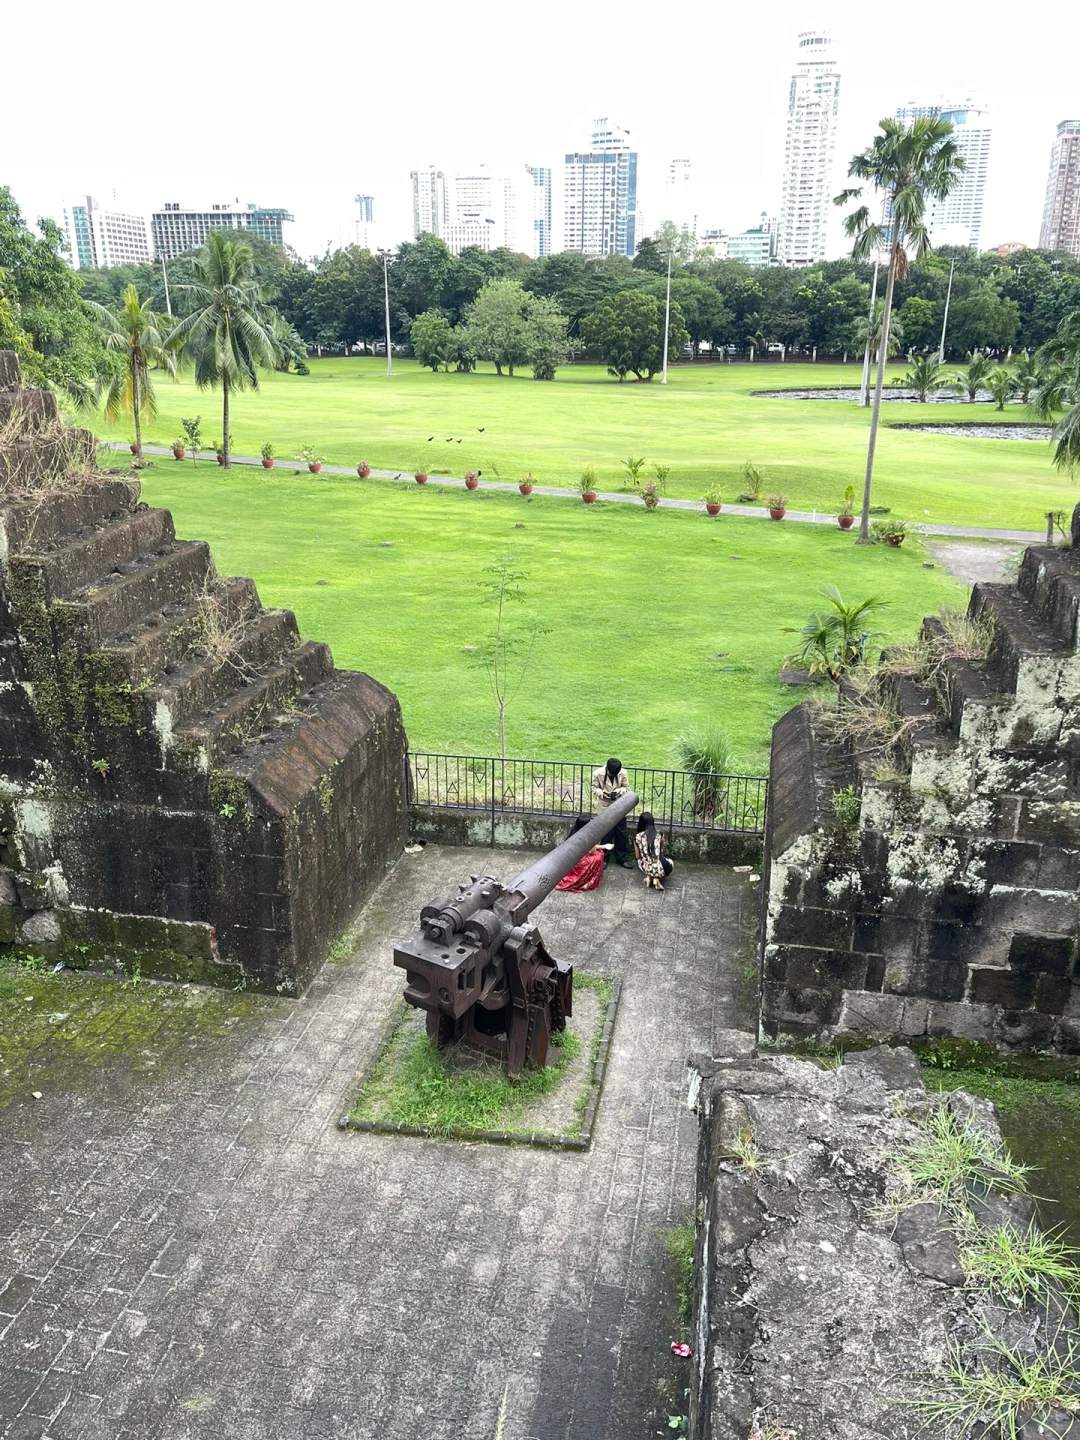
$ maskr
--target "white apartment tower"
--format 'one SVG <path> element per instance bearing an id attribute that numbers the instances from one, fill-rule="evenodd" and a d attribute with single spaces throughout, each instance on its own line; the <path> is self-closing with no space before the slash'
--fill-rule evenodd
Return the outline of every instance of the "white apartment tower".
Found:
<path id="1" fill-rule="evenodd" d="M 374 199 L 371 195 L 357 194 L 353 199 L 358 209 L 354 221 L 354 243 L 363 249 L 375 250 L 375 234 Z"/>
<path id="2" fill-rule="evenodd" d="M 532 200 L 531 214 L 532 218 L 530 253 L 537 258 L 543 258 L 553 253 L 552 219 L 552 171 L 550 167 L 526 165 Z"/>
<path id="3" fill-rule="evenodd" d="M 511 178 L 490 173 L 484 165 L 472 172 L 456 175 L 453 184 L 453 200 L 450 219 L 443 236 L 451 252 L 457 254 L 468 245 L 485 250 L 500 248 L 517 249 L 516 188 Z"/>
<path id="4" fill-rule="evenodd" d="M 76 268 L 108 268 L 120 264 L 149 262 L 152 255 L 145 216 L 123 213 L 119 209 L 102 207 L 92 196 L 84 196 L 64 206 L 64 224 L 71 252 L 71 264 Z"/>
<path id="5" fill-rule="evenodd" d="M 840 75 L 830 35 L 822 32 L 808 31 L 798 34 L 796 67 L 790 83 L 777 257 L 784 265 L 805 266 L 824 257 L 831 204 Z"/>
<path id="6" fill-rule="evenodd" d="M 692 172 L 692 162 L 688 159 L 674 159 L 669 163 L 664 188 L 664 220 L 673 222 L 681 233 L 696 236 L 698 227 Z"/>
<path id="7" fill-rule="evenodd" d="M 964 169 L 949 195 L 943 200 L 929 200 L 926 209 L 925 222 L 932 246 L 953 245 L 979 248 L 991 135 L 990 116 L 985 106 L 966 98 L 955 104 L 944 99 L 932 104 L 909 103 L 897 109 L 896 118 L 909 124 L 917 117 L 935 116 L 948 121 L 954 128 L 953 139 L 964 162 Z"/>
<path id="8" fill-rule="evenodd" d="M 1066 252 L 1080 259 L 1080 120 L 1066 120 L 1059 124 L 1052 151 L 1039 244 L 1042 249 Z"/>
<path id="9" fill-rule="evenodd" d="M 410 173 L 412 189 L 414 239 L 422 234 L 429 233 L 443 238 L 450 218 L 445 176 L 431 164 L 426 169 L 417 169 Z"/>
<path id="10" fill-rule="evenodd" d="M 566 154 L 564 174 L 564 249 L 594 256 L 622 254 L 632 258 L 635 252 L 637 224 L 637 153 L 631 150 L 628 132 L 603 117 L 595 120 L 589 150 Z"/>

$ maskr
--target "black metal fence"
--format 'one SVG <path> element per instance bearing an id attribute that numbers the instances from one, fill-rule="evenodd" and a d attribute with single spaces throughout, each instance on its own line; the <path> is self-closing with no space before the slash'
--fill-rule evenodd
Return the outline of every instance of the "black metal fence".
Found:
<path id="1" fill-rule="evenodd" d="M 416 752 L 407 756 L 407 786 L 410 805 L 486 812 L 492 815 L 567 816 L 587 814 L 593 811 L 592 764 Z M 765 776 L 728 775 L 626 766 L 630 786 L 640 797 L 641 809 L 651 811 L 662 828 L 763 834 L 768 783 Z"/>

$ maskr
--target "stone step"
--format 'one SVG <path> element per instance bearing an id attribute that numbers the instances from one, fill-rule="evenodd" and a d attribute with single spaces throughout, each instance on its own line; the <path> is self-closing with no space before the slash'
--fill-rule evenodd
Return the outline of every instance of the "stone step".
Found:
<path id="1" fill-rule="evenodd" d="M 149 680 L 170 674 L 191 659 L 194 638 L 204 633 L 203 609 L 212 604 L 219 608 L 224 604 L 227 623 L 232 624 L 255 616 L 260 610 L 256 588 L 252 580 L 242 577 L 219 580 L 217 589 L 198 594 L 190 603 L 169 605 L 149 616 L 142 618 L 129 634 L 111 639 L 101 648 L 113 661 L 116 678 L 133 686 L 142 686 Z"/>
<path id="2" fill-rule="evenodd" d="M 43 391 L 27 388 L 0 390 L 0 430 L 6 431 L 9 435 L 43 429 L 56 422 L 59 417 L 55 394 L 50 391 Z"/>
<path id="3" fill-rule="evenodd" d="M 141 508 L 110 520 L 84 538 L 71 541 L 44 557 L 42 567 L 51 597 L 66 599 L 94 584 L 108 581 L 111 576 L 130 574 L 153 556 L 163 557 L 171 550 L 175 540 L 172 518 L 168 510 Z"/>
<path id="4" fill-rule="evenodd" d="M 298 646 L 285 661 L 238 690 L 222 703 L 176 733 L 178 754 L 194 761 L 198 769 L 218 768 L 266 732 L 272 733 L 281 715 L 290 724 L 295 717 L 290 713 L 306 693 L 332 675 L 333 663 L 329 647 L 322 643 L 309 641 Z"/>
<path id="5" fill-rule="evenodd" d="M 189 605 L 204 587 L 212 572 L 212 560 L 207 543 L 178 541 L 166 554 L 138 562 L 132 573 L 111 575 L 100 584 L 77 593 L 66 603 L 79 611 L 91 646 L 102 646 L 109 640 L 129 634 L 140 622 L 172 605 Z"/>
<path id="6" fill-rule="evenodd" d="M 139 487 L 136 481 L 102 477 L 79 487 L 14 498 L 0 509 L 0 560 L 12 555 L 29 553 L 41 555 L 70 540 L 88 535 L 97 526 L 117 519 L 133 511 L 138 502 Z"/>
<path id="7" fill-rule="evenodd" d="M 1073 650 L 1017 588 L 1010 585 L 995 585 L 979 583 L 973 587 L 969 613 L 973 616 L 986 616 L 993 620 L 994 634 L 987 657 L 987 669 L 1002 691 L 1019 695 L 1033 684 L 1038 688 L 1045 688 L 1046 678 L 1053 665 L 1047 666 L 1046 661 L 1066 660 Z"/>
<path id="8" fill-rule="evenodd" d="M 96 459 L 96 439 L 90 431 L 53 427 L 39 433 L 31 431 L 0 448 L 0 486 L 6 490 L 36 491 L 61 485 L 72 485 L 73 472 L 85 472 L 87 476 Z"/>
<path id="9" fill-rule="evenodd" d="M 1051 546 L 1035 546 L 1025 550 L 1019 573 L 1017 585 L 1020 592 L 1069 647 L 1076 648 L 1079 639 L 1078 624 L 1080 617 L 1080 553 Z"/>
<path id="10" fill-rule="evenodd" d="M 160 735 L 170 735 L 195 717 L 235 695 L 239 687 L 248 687 L 285 661 L 300 644 L 293 612 L 282 610 L 265 611 L 249 618 L 231 618 L 222 605 L 213 610 L 215 627 L 209 654 L 205 647 L 206 630 L 203 621 L 205 611 L 188 624 L 194 651 L 147 691 L 146 702 L 152 709 L 154 725 Z"/>

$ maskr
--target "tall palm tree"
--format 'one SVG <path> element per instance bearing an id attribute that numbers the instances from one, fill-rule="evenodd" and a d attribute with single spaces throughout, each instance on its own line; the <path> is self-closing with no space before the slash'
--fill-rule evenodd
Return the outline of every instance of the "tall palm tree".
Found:
<path id="1" fill-rule="evenodd" d="M 153 420 L 157 414 L 156 396 L 150 372 L 155 367 L 175 378 L 176 370 L 175 348 L 168 334 L 172 321 L 152 311 L 149 299 L 140 302 L 137 288 L 132 284 L 125 288 L 119 307 L 112 309 L 95 302 L 88 302 L 102 332 L 106 349 L 124 356 L 123 370 L 101 381 L 98 398 L 103 398 L 105 419 L 113 421 L 123 414 L 130 414 L 134 420 L 136 456 L 140 458 L 142 447 L 142 418 Z"/>
<path id="2" fill-rule="evenodd" d="M 302 366 L 306 363 L 308 353 L 306 345 L 293 324 L 285 316 L 274 312 L 270 327 L 276 352 L 275 365 L 278 370 L 288 374 L 291 363 Z"/>
<path id="3" fill-rule="evenodd" d="M 1080 310 L 1076 310 L 1062 321 L 1055 336 L 1037 351 L 1036 359 L 1039 369 L 1039 381 L 1032 395 L 1029 409 L 1040 420 L 1051 423 L 1063 409 L 1064 414 L 1054 427 L 1053 436 L 1055 465 L 1073 475 L 1080 471 Z"/>
<path id="4" fill-rule="evenodd" d="M 272 369 L 280 355 L 272 333 L 274 316 L 254 271 L 254 254 L 247 242 L 227 239 L 222 231 L 211 231 L 205 248 L 192 262 L 193 283 L 175 288 L 185 291 L 192 308 L 190 314 L 178 324 L 169 339 L 183 346 L 183 354 L 194 359 L 196 384 L 202 389 L 221 385 L 223 397 L 223 443 L 225 468 L 230 468 L 230 397 L 233 390 L 258 389 L 260 368 Z"/>
<path id="5" fill-rule="evenodd" d="M 874 460 L 895 284 L 907 274 L 909 250 L 918 260 L 930 249 L 924 218 L 927 199 L 944 199 L 958 180 L 964 162 L 953 139 L 951 123 L 937 117 L 918 117 L 908 125 L 893 119 L 883 119 L 870 147 L 851 158 L 848 175 L 866 181 L 888 202 L 889 225 L 872 223 L 870 208 L 864 204 L 844 219 L 845 231 L 853 240 L 853 258 L 863 260 L 887 245 L 889 259 L 867 459 L 858 543 L 870 544 L 869 513 Z M 843 206 L 862 195 L 862 187 L 844 191 L 834 202 Z"/>

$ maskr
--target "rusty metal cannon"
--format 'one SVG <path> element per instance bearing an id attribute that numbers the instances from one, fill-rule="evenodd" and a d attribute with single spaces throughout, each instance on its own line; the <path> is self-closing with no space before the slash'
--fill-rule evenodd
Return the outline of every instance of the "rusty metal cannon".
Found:
<path id="1" fill-rule="evenodd" d="M 406 970 L 405 1001 L 427 1012 L 427 1033 L 439 1048 L 461 1042 L 505 1061 L 508 1076 L 515 1077 L 525 1069 L 541 1069 L 549 1063 L 551 1033 L 563 1029 L 572 1007 L 573 966 L 550 956 L 536 927 L 527 922 L 530 915 L 580 859 L 635 807 L 639 797 L 629 791 L 577 832 L 506 885 L 490 874 L 472 878 L 456 897 L 438 899 L 422 908 L 419 927 L 394 948 L 394 964 Z"/>

